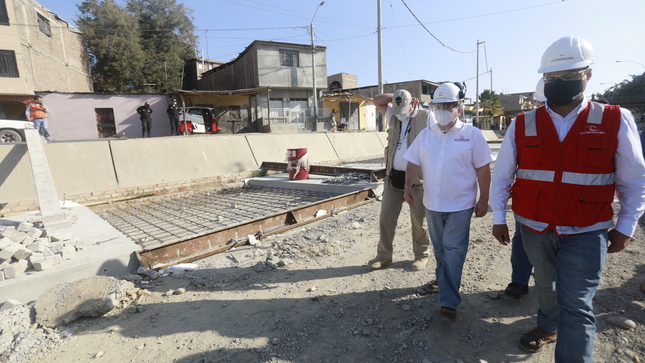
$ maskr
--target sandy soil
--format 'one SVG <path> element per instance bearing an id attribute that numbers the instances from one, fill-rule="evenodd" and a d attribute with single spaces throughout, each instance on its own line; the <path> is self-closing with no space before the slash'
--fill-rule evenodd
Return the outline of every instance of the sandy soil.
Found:
<path id="1" fill-rule="evenodd" d="M 23 324 L 23 344 L 16 343 L 12 354 L 0 356 L 0 361 L 61 362 L 421 362 L 552 362 L 554 343 L 535 355 L 524 353 L 518 346 L 519 335 L 534 326 L 537 304 L 532 281 L 530 293 L 520 301 L 499 294 L 510 281 L 510 247 L 499 245 L 491 235 L 492 213 L 472 223 L 470 248 L 464 271 L 462 287 L 463 302 L 458 309 L 457 321 L 452 322 L 439 318 L 438 294 L 428 294 L 422 287 L 435 276 L 433 258 L 424 271 L 410 271 L 412 257 L 408 209 L 404 207 L 395 241 L 395 261 L 387 269 L 373 271 L 365 265 L 376 253 L 380 202 L 373 202 L 345 213 L 261 241 L 259 247 L 220 254 L 198 261 L 198 269 L 179 275 L 161 277 L 147 285 L 136 284 L 151 291 L 140 304 L 117 309 L 100 318 L 85 318 L 53 331 L 45 331 L 27 322 L 28 309 L 16 309 L 14 325 Z M 598 325 L 595 350 L 596 362 L 639 362 L 645 359 L 645 295 L 638 289 L 645 276 L 645 251 L 643 230 L 639 229 L 634 242 L 622 253 L 610 255 L 595 302 Z M 610 325 L 604 319 L 613 316 L 626 316 L 638 324 L 636 328 L 629 330 Z M 184 294 L 167 294 L 181 288 L 187 289 Z"/>

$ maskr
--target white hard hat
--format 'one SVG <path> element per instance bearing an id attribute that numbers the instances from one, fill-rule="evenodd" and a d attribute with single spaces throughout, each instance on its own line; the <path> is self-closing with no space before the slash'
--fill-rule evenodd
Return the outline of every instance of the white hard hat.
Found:
<path id="1" fill-rule="evenodd" d="M 434 91 L 432 103 L 437 103 L 458 102 L 462 100 L 465 96 L 466 89 L 464 85 L 460 83 L 456 82 L 448 82 L 442 84 Z"/>
<path id="2" fill-rule="evenodd" d="M 544 73 L 583 68 L 587 67 L 593 63 L 593 50 L 591 44 L 584 39 L 577 36 L 567 36 L 556 41 L 547 48 L 542 57 L 541 66 L 538 70 L 538 73 Z"/>
<path id="3" fill-rule="evenodd" d="M 540 78 L 536 85 L 536 89 L 534 95 L 537 101 L 542 102 L 546 102 L 547 100 L 544 94 L 544 82 L 543 78 Z"/>

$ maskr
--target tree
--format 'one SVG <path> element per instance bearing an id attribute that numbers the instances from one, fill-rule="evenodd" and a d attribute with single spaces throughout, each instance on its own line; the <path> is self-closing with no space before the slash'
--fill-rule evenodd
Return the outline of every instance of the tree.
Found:
<path id="1" fill-rule="evenodd" d="M 180 87 L 183 66 L 186 61 L 195 57 L 196 38 L 190 9 L 181 4 L 177 4 L 175 0 L 128 0 L 124 8 L 116 4 L 114 0 L 87 0 L 78 5 L 80 13 L 77 23 L 86 36 L 92 69 L 99 89 L 121 92 L 168 92 Z"/>
<path id="2" fill-rule="evenodd" d="M 484 115 L 490 116 L 490 121 L 492 122 L 494 116 L 504 113 L 499 99 L 499 96 L 493 91 L 485 89 L 480 96 L 480 106 L 483 110 Z"/>
<path id="3" fill-rule="evenodd" d="M 92 74 L 95 80 L 97 91 L 131 92 L 140 87 L 139 76 L 140 70 L 143 66 L 143 52 L 139 40 L 138 22 L 136 18 L 118 5 L 112 0 L 87 0 L 78 5 L 80 14 L 76 22 L 86 38 Z"/>

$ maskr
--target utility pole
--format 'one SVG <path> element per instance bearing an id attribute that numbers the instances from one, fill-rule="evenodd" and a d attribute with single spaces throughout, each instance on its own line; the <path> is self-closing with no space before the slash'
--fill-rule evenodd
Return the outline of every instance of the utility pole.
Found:
<path id="1" fill-rule="evenodd" d="M 313 120 L 312 131 L 317 131 L 317 113 L 318 112 L 317 101 L 316 73 L 315 57 L 316 53 L 314 37 L 314 26 L 313 22 L 316 15 L 317 11 L 320 6 L 325 5 L 323 0 L 317 7 L 312 18 L 310 25 L 311 40 L 312 52 L 312 74 L 313 96 L 313 111 L 314 115 Z"/>
<path id="2" fill-rule="evenodd" d="M 479 48 L 480 44 L 484 44 L 486 42 L 479 42 L 479 40 L 477 40 L 476 47 L 477 45 L 477 49 L 476 76 L 476 115 L 475 122 L 480 129 L 479 120 Z"/>
<path id="3" fill-rule="evenodd" d="M 382 23 L 381 4 L 381 0 L 377 0 L 377 26 L 378 60 L 378 94 L 383 94 L 383 83 L 382 54 Z M 377 130 L 382 131 L 384 130 L 383 117 L 379 112 Z"/>

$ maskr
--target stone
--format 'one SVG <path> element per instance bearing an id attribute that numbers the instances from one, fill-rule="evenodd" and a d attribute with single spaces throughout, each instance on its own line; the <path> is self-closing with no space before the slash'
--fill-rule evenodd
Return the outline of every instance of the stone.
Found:
<path id="1" fill-rule="evenodd" d="M 26 235 L 34 239 L 35 239 L 39 238 L 42 234 L 43 233 L 42 230 L 35 228 L 31 228 L 30 230 L 26 232 Z"/>
<path id="2" fill-rule="evenodd" d="M 75 246 L 76 250 L 82 250 L 86 247 L 86 243 L 83 241 L 78 240 L 77 242 L 76 240 Z"/>
<path id="3" fill-rule="evenodd" d="M 61 252 L 64 247 L 62 243 L 58 242 L 53 242 L 46 246 L 54 253 L 58 253 Z"/>
<path id="4" fill-rule="evenodd" d="M 22 305 L 19 301 L 15 300 L 7 299 L 9 300 L 6 300 L 0 309 L 0 311 L 3 311 L 8 310 L 14 307 Z"/>
<path id="5" fill-rule="evenodd" d="M 5 270 L 0 270 L 0 282 L 5 280 L 4 271 Z"/>
<path id="6" fill-rule="evenodd" d="M 14 242 L 12 244 L 0 251 L 0 259 L 7 260 L 11 258 L 12 256 L 23 246 L 18 243 Z"/>
<path id="7" fill-rule="evenodd" d="M 18 231 L 14 228 L 10 227 L 6 229 L 2 233 L 3 236 L 8 238 L 18 243 L 22 242 L 25 239 L 26 235 L 25 233 Z"/>
<path id="8" fill-rule="evenodd" d="M 57 254 L 54 254 L 54 255 L 46 257 L 47 260 L 51 260 L 54 266 L 55 265 L 62 263 L 62 259 L 61 255 Z"/>
<path id="9" fill-rule="evenodd" d="M 28 267 L 28 263 L 24 260 L 16 263 L 11 264 L 3 269 L 5 276 L 6 279 L 12 279 L 24 275 L 24 274 Z"/>
<path id="10" fill-rule="evenodd" d="M 632 329 L 636 327 L 636 323 L 632 320 L 625 317 L 617 316 L 612 316 L 614 317 L 610 317 L 606 318 L 606 322 L 612 325 L 620 327 L 626 329 Z"/>
<path id="11" fill-rule="evenodd" d="M 47 258 L 52 256 L 56 254 L 47 247 L 45 247 L 43 251 L 42 250 L 43 255 Z"/>
<path id="12" fill-rule="evenodd" d="M 31 237 L 26 235 L 24 239 L 20 242 L 21 244 L 26 245 L 33 243 L 35 240 L 35 239 Z"/>
<path id="13" fill-rule="evenodd" d="M 42 233 L 41 237 L 47 237 L 51 236 L 54 232 L 54 230 L 50 228 L 41 228 Z"/>
<path id="14" fill-rule="evenodd" d="M 44 242 L 45 241 L 38 240 L 26 246 L 28 249 L 35 253 L 43 253 L 48 243 Z"/>
<path id="15" fill-rule="evenodd" d="M 18 260 L 24 260 L 28 258 L 33 252 L 25 247 L 21 247 L 14 253 L 13 258 L 14 258 Z"/>
<path id="16" fill-rule="evenodd" d="M 34 306 L 35 316 L 35 322 L 44 327 L 55 328 L 69 323 L 81 317 L 97 317 L 102 316 L 116 307 L 121 299 L 127 298 L 126 291 L 133 289 L 134 283 L 106 276 L 94 276 L 69 283 L 58 284 L 45 291 L 36 301 Z"/>
<path id="17" fill-rule="evenodd" d="M 70 259 L 73 258 L 76 252 L 76 248 L 72 245 L 68 246 L 65 246 L 59 253 L 64 260 Z"/>
<path id="18" fill-rule="evenodd" d="M 28 258 L 29 262 L 33 264 L 35 262 L 46 259 L 44 255 L 41 253 L 32 253 L 30 257 Z"/>
<path id="19" fill-rule="evenodd" d="M 10 238 L 4 237 L 0 239 L 0 250 L 1 250 L 7 247 L 13 243 L 15 243 Z"/>
<path id="20" fill-rule="evenodd" d="M 37 271 L 43 271 L 48 269 L 52 267 L 53 265 L 53 260 L 51 259 L 43 259 L 32 263 L 33 268 Z"/>
<path id="21" fill-rule="evenodd" d="M 17 228 L 17 231 L 23 232 L 27 232 L 28 231 L 34 227 L 33 223 L 25 222 L 21 222 Z"/>

